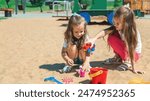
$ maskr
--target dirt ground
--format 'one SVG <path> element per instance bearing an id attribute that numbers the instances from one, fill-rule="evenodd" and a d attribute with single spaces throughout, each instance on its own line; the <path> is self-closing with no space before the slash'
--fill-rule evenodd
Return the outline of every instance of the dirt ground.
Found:
<path id="1" fill-rule="evenodd" d="M 62 82 L 62 79 L 69 77 L 74 81 L 70 83 L 77 84 L 81 83 L 86 84 L 90 82 L 90 79 L 87 72 L 86 77 L 82 78 L 78 77 L 75 71 L 70 72 L 72 73 L 60 74 L 58 70 L 63 68 L 64 64 L 64 61 L 61 56 L 61 50 L 63 42 L 63 33 L 66 28 L 68 20 L 58 18 L 48 17 L 40 18 L 33 17 L 31 18 L 9 18 L 4 20 L 0 20 L 0 83 L 2 84 L 6 83 L 7 84 L 56 84 L 51 81 L 44 82 L 44 78 L 51 76 L 53 76 L 57 79 Z M 142 74 L 134 74 L 129 71 L 122 72 L 115 69 L 116 66 L 109 65 L 105 66 L 102 63 L 102 61 L 113 56 L 112 50 L 109 51 L 106 40 L 101 39 L 97 40 L 96 45 L 96 49 L 91 59 L 91 67 L 99 67 L 103 66 L 108 68 L 107 83 L 110 84 L 127 84 L 131 79 L 136 78 L 141 78 L 146 81 L 150 81 L 150 57 L 149 59 L 150 53 L 150 45 L 148 45 L 150 42 L 150 19 L 137 19 L 136 22 L 142 38 L 142 57 L 135 66 L 135 68 L 145 71 L 145 74 L 141 75 Z M 97 34 L 101 30 L 109 26 L 99 18 L 97 22 L 93 21 L 88 27 L 88 31 L 91 37 Z"/>

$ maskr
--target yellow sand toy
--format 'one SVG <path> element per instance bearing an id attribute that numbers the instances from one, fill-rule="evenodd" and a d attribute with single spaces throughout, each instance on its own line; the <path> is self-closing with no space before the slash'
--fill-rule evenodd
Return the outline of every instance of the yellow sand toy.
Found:
<path id="1" fill-rule="evenodd" d="M 128 84 L 150 84 L 150 81 L 145 81 L 141 78 L 132 78 L 134 79 L 129 80 Z"/>

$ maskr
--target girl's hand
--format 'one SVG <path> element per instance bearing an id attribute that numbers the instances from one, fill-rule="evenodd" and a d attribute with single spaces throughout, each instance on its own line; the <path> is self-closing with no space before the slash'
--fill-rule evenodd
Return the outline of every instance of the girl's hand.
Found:
<path id="1" fill-rule="evenodd" d="M 139 70 L 132 70 L 133 73 L 138 74 L 144 74 L 144 72 Z"/>
<path id="2" fill-rule="evenodd" d="M 90 65 L 90 61 L 89 63 L 90 59 L 90 58 L 91 57 L 87 56 L 83 64 L 82 65 L 82 69 L 86 71 L 90 71 L 89 70 L 91 66 Z"/>
<path id="3" fill-rule="evenodd" d="M 74 63 L 75 62 L 71 59 L 70 58 L 66 59 L 66 61 L 67 65 L 72 66 Z"/>
<path id="4" fill-rule="evenodd" d="M 132 68 L 127 69 L 129 70 L 136 74 L 144 74 L 144 71 L 132 69 Z"/>
<path id="5" fill-rule="evenodd" d="M 82 66 L 82 70 L 87 71 L 89 71 L 90 67 L 90 65 L 88 64 L 83 64 Z"/>
<path id="6" fill-rule="evenodd" d="M 91 43 L 92 44 L 91 46 L 92 48 L 95 43 L 96 39 L 95 38 L 91 38 L 85 43 Z"/>

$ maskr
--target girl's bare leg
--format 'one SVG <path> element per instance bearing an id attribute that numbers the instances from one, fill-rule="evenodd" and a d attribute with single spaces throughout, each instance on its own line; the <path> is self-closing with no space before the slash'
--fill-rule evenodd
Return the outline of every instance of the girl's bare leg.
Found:
<path id="1" fill-rule="evenodd" d="M 85 61 L 86 57 L 86 54 L 84 50 L 82 48 L 79 52 L 79 58 L 84 61 Z"/>
<path id="2" fill-rule="evenodd" d="M 70 45 L 67 49 L 67 54 L 70 59 L 72 59 L 72 67 L 74 64 L 74 60 L 78 52 L 76 45 Z M 71 71 L 71 66 L 67 65 L 63 68 L 64 69 L 59 71 L 63 73 L 65 72 L 66 72 L 66 73 Z"/>
<path id="3" fill-rule="evenodd" d="M 69 46 L 67 50 L 68 56 L 70 59 L 74 60 L 78 55 L 78 51 L 76 45 L 72 45 L 70 46 Z"/>

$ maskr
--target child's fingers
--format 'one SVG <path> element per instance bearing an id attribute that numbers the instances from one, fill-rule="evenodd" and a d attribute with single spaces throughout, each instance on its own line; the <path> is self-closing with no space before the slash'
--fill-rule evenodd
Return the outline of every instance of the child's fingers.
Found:
<path id="1" fill-rule="evenodd" d="M 143 71 L 135 70 L 134 69 L 133 73 L 138 74 L 144 74 L 144 72 Z"/>
<path id="2" fill-rule="evenodd" d="M 68 61 L 68 63 L 71 67 L 74 63 L 73 60 Z"/>
<path id="3" fill-rule="evenodd" d="M 87 69 L 84 67 L 81 69 L 85 71 Z"/>
<path id="4" fill-rule="evenodd" d="M 92 48 L 95 43 L 96 42 L 92 39 L 90 39 L 86 42 L 84 43 L 86 44 L 90 44 L 90 48 Z"/>
<path id="5" fill-rule="evenodd" d="M 136 71 L 137 74 L 144 74 L 144 72 L 142 71 Z"/>

